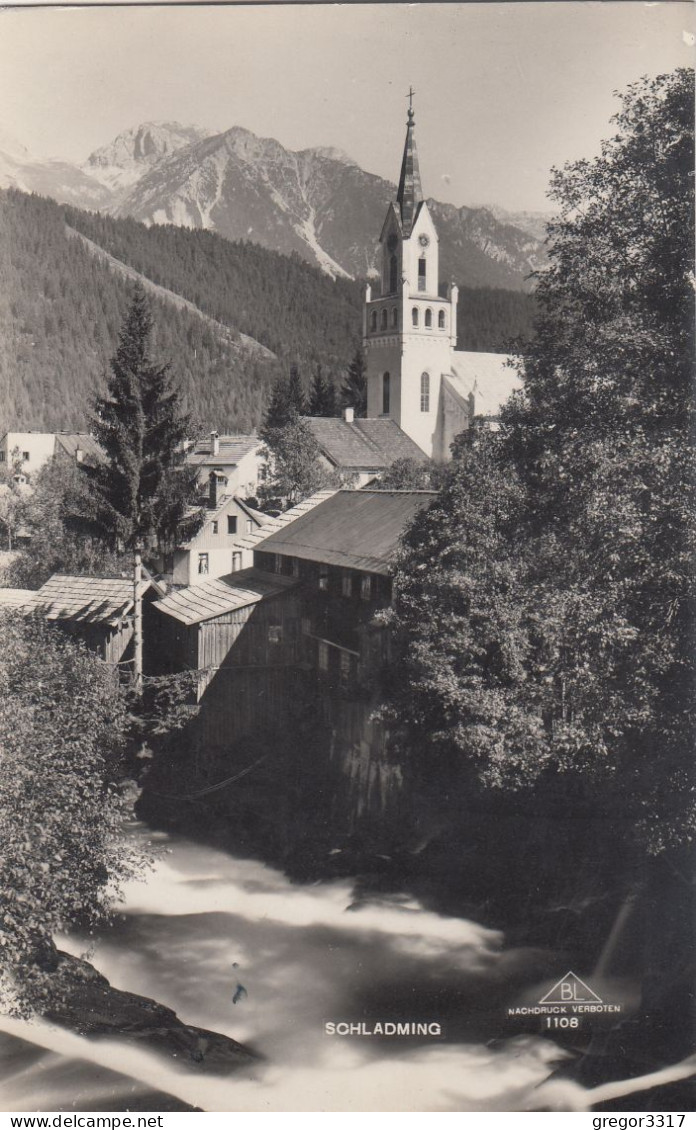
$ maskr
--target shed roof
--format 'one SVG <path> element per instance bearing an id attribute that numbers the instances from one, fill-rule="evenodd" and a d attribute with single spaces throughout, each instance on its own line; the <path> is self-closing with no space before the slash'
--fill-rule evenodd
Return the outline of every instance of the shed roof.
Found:
<path id="1" fill-rule="evenodd" d="M 509 365 L 510 355 L 464 351 L 454 351 L 453 356 L 452 372 L 446 375 L 445 379 L 455 393 L 466 398 L 474 394 L 474 415 L 495 418 L 500 415 L 500 409 L 514 391 L 521 388 L 521 382 L 516 370 Z"/>
<path id="2" fill-rule="evenodd" d="M 127 578 L 107 578 L 54 574 L 35 594 L 31 609 L 40 612 L 49 620 L 63 620 L 72 622 L 116 625 L 132 611 L 134 602 L 133 581 Z M 158 588 L 151 579 L 144 579 L 141 583 L 139 595 L 143 596 L 151 587 Z"/>
<path id="3" fill-rule="evenodd" d="M 334 465 L 350 470 L 376 471 L 388 468 L 396 459 L 407 458 L 423 461 L 426 457 L 423 451 L 398 425 L 393 419 L 385 418 L 356 419 L 350 422 L 340 418 L 306 417 L 320 449 Z"/>
<path id="4" fill-rule="evenodd" d="M 274 596 L 299 583 L 296 578 L 267 574 L 253 568 L 249 568 L 197 585 L 173 591 L 163 599 L 155 602 L 154 607 L 188 626 L 197 624 L 261 601 L 266 598 Z"/>
<path id="5" fill-rule="evenodd" d="M 419 511 L 428 505 L 436 495 L 434 491 L 384 491 L 363 489 L 358 491 L 344 490 L 337 491 L 304 515 L 262 540 L 259 547 L 263 552 L 275 553 L 387 575 L 392 571 L 393 561 L 403 532 Z"/>
<path id="6" fill-rule="evenodd" d="M 263 444 L 257 435 L 220 435 L 219 440 L 219 450 L 217 454 L 212 454 L 212 443 L 210 439 L 197 443 L 193 449 L 186 454 L 186 461 L 189 465 L 198 466 L 214 466 L 236 465 L 247 455 Z"/>

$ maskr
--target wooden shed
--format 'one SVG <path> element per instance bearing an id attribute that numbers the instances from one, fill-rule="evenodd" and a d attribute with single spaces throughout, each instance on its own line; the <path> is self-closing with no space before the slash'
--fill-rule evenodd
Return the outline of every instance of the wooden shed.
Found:
<path id="1" fill-rule="evenodd" d="M 270 575 L 251 568 L 206 583 L 173 591 L 153 604 L 160 614 L 150 639 L 150 646 L 159 659 L 161 673 L 168 671 L 196 670 L 200 671 L 199 698 L 222 666 L 261 669 L 296 660 L 299 624 L 293 603 L 283 598 L 298 582 L 292 577 Z"/>
<path id="2" fill-rule="evenodd" d="M 134 629 L 134 585 L 132 579 L 121 577 L 102 577 L 55 574 L 35 593 L 31 610 L 41 613 L 49 620 L 57 623 L 69 633 L 81 639 L 106 662 L 113 664 L 125 664 L 131 658 Z M 164 595 L 165 590 L 149 577 L 141 582 L 139 593 L 145 609 L 153 600 Z"/>

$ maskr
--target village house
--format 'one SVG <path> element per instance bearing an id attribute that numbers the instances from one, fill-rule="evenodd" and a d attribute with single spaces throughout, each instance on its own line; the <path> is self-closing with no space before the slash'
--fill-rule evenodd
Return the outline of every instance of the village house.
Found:
<path id="1" fill-rule="evenodd" d="M 355 418 L 353 408 L 345 408 L 342 418 L 306 417 L 320 450 L 320 462 L 330 471 L 339 471 L 352 480 L 351 485 L 361 487 L 371 482 L 392 465 L 396 460 L 409 459 L 421 462 L 426 458 L 419 446 L 391 419 Z"/>
<path id="2" fill-rule="evenodd" d="M 221 435 L 216 431 L 211 431 L 209 438 L 188 445 L 185 454 L 186 464 L 196 468 L 200 487 L 207 490 L 210 473 L 214 471 L 225 480 L 226 493 L 248 499 L 255 498 L 263 473 L 264 460 L 261 455 L 263 443 L 257 435 Z"/>
<path id="3" fill-rule="evenodd" d="M 229 493 L 228 480 L 219 472 L 214 470 L 209 473 L 208 491 L 202 522 L 197 531 L 180 544 L 163 562 L 163 572 L 172 586 L 181 587 L 199 584 L 210 578 L 220 577 L 250 567 L 253 563 L 253 552 L 239 540 L 259 529 L 269 520 L 267 516 L 249 505 L 237 496 Z M 192 519 L 201 514 L 201 507 L 191 507 L 186 517 Z"/>
<path id="4" fill-rule="evenodd" d="M 48 433 L 36 431 L 7 431 L 0 440 L 0 468 L 5 467 L 26 479 L 35 475 L 52 457 L 67 458 L 72 462 L 83 463 L 95 463 L 104 460 L 104 454 L 99 444 L 89 433 L 61 432 Z"/>

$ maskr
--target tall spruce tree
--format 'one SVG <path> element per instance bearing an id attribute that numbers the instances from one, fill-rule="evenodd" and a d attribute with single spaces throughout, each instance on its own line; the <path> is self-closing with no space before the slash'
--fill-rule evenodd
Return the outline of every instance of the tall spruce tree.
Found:
<path id="1" fill-rule="evenodd" d="M 333 380 L 324 373 L 322 365 L 318 362 L 311 385 L 308 406 L 308 415 L 318 417 L 336 417 L 338 413 L 338 408 L 336 390 Z"/>
<path id="2" fill-rule="evenodd" d="M 366 361 L 362 348 L 358 347 L 347 370 L 346 375 L 341 387 L 341 402 L 343 407 L 353 408 L 356 417 L 365 417 L 367 412 L 367 392 Z"/>
<path id="3" fill-rule="evenodd" d="M 118 347 L 111 361 L 111 371 L 106 396 L 97 398 L 93 432 L 106 453 L 107 461 L 90 470 L 92 514 L 88 516 L 111 544 L 121 543 L 127 548 L 140 541 L 148 547 L 164 549 L 171 545 L 186 509 L 195 496 L 195 473 L 184 465 L 181 456 L 181 445 L 189 426 L 187 417 L 181 412 L 179 395 L 172 385 L 168 365 L 157 364 L 151 356 L 152 318 L 148 301 L 141 284 L 134 289 L 131 305 L 123 324 Z"/>
<path id="4" fill-rule="evenodd" d="M 302 379 L 297 366 L 293 365 L 290 369 L 288 381 L 288 398 L 291 408 L 299 415 L 305 415 L 307 411 L 307 400 Z"/>

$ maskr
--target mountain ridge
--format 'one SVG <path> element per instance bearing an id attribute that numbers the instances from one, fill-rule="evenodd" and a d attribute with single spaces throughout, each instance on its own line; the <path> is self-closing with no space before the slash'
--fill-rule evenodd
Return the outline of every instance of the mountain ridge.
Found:
<path id="1" fill-rule="evenodd" d="M 230 240 L 248 239 L 285 254 L 294 252 L 333 277 L 363 278 L 375 273 L 377 241 L 386 209 L 395 194 L 395 184 L 361 168 L 350 156 L 328 145 L 292 151 L 273 138 L 262 138 L 239 124 L 217 133 L 196 125 L 151 121 L 124 130 L 108 143 L 94 150 L 81 166 L 59 161 L 17 160 L 17 152 L 4 152 L 0 135 L 0 185 L 36 192 L 65 203 L 151 224 L 167 224 L 210 230 Z M 492 207 L 457 206 L 428 199 L 440 235 L 442 272 L 462 285 L 531 290 L 530 275 L 544 262 L 538 218 L 515 224 L 514 215 Z"/>

